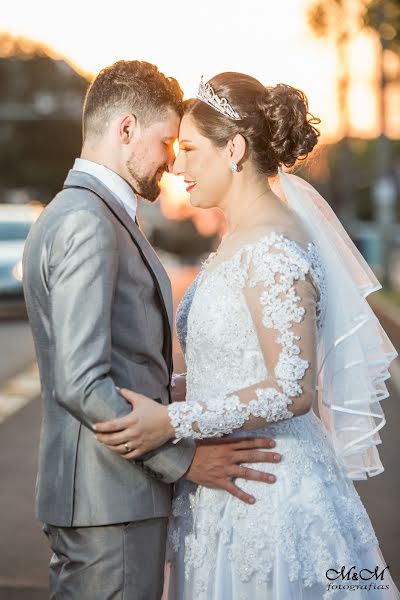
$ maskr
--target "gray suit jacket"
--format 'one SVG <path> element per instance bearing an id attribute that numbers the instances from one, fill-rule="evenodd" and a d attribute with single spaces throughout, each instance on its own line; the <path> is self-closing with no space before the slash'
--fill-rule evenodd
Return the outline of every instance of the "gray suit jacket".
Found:
<path id="1" fill-rule="evenodd" d="M 192 442 L 169 443 L 137 461 L 126 461 L 97 441 L 91 428 L 93 423 L 129 414 L 131 407 L 116 391 L 116 386 L 129 388 L 167 405 L 170 400 L 170 378 L 172 366 L 172 299 L 169 279 L 147 239 L 107 188 L 94 176 L 70 170 L 63 189 L 43 212 L 32 228 L 26 243 L 23 261 L 25 297 L 39 365 L 44 410 L 40 446 L 37 488 L 37 513 L 40 521 L 59 526 L 86 526 L 119 523 L 167 515 L 170 507 L 171 484 L 185 473 L 193 458 L 194 446 Z"/>

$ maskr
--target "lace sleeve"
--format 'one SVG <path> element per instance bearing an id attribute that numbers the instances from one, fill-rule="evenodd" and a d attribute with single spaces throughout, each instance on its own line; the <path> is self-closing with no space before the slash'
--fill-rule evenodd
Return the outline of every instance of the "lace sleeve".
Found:
<path id="1" fill-rule="evenodd" d="M 254 247 L 245 258 L 245 272 L 241 284 L 242 291 L 245 301 L 244 308 L 249 311 L 258 339 L 265 366 L 266 378 L 254 385 L 241 389 L 226 397 L 193 403 L 173 403 L 168 408 L 170 420 L 175 430 L 177 440 L 185 437 L 198 438 L 221 436 L 238 429 L 255 429 L 271 423 L 306 413 L 312 405 L 316 388 L 317 303 L 318 292 L 311 276 L 309 259 L 301 253 L 298 246 L 277 242 L 266 249 L 262 245 Z"/>

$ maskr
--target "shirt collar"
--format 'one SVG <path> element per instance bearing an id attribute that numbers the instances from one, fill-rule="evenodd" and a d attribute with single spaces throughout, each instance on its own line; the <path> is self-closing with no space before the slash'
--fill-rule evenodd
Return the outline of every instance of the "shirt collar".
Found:
<path id="1" fill-rule="evenodd" d="M 118 174 L 104 165 L 88 160 L 80 158 L 77 158 L 74 163 L 73 169 L 79 171 L 92 175 L 98 179 L 108 188 L 128 213 L 134 221 L 136 217 L 137 207 L 137 199 L 130 185 Z"/>

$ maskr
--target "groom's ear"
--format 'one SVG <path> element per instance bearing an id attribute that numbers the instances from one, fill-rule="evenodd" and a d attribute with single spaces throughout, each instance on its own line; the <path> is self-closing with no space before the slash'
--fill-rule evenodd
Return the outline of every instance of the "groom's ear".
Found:
<path id="1" fill-rule="evenodd" d="M 230 155 L 230 160 L 234 161 L 237 164 L 239 164 L 245 156 L 247 147 L 245 138 L 240 134 L 236 134 L 228 143 L 228 147 Z"/>
<path id="2" fill-rule="evenodd" d="M 117 124 L 118 128 L 118 132 L 121 143 L 125 144 L 129 144 L 132 138 L 137 134 L 140 127 L 136 116 L 132 114 L 125 114 L 119 118 Z"/>

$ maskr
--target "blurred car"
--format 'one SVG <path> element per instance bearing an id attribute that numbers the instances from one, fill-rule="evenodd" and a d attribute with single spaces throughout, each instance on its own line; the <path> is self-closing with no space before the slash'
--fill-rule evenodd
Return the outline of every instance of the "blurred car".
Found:
<path id="1" fill-rule="evenodd" d="M 36 220 L 43 208 L 41 205 L 18 205 L 0 204 L 0 303 L 1 315 L 13 307 L 24 307 L 24 302 L 22 282 L 22 258 L 25 241 L 32 225 Z"/>

